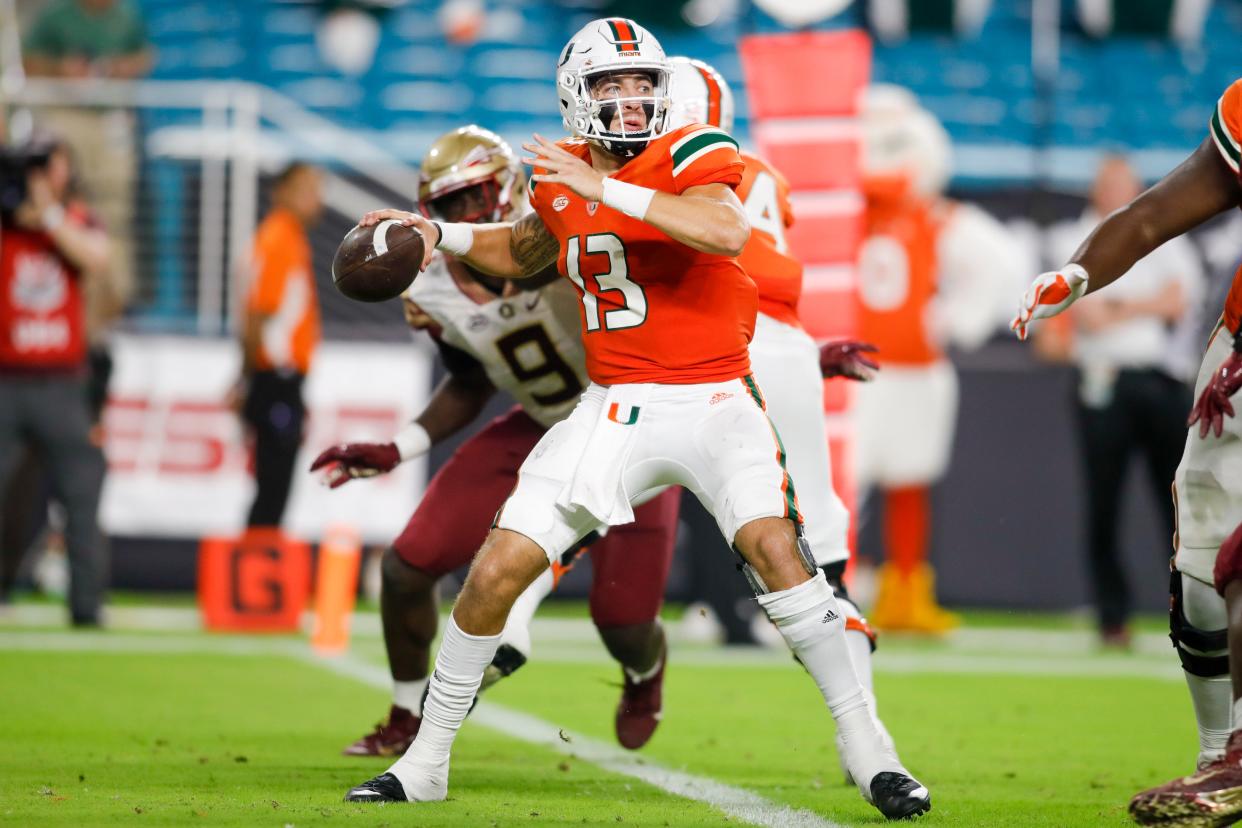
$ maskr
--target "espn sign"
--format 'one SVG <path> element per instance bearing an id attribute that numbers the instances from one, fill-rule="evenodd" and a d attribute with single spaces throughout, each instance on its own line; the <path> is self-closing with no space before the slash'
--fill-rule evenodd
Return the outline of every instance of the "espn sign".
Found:
<path id="1" fill-rule="evenodd" d="M 240 356 L 235 341 L 171 337 L 121 336 L 114 345 L 115 370 L 102 424 L 109 471 L 101 507 L 101 523 L 108 533 L 165 537 L 233 536 L 241 530 L 254 491 L 249 452 L 239 417 L 225 402 L 239 372 Z M 356 526 L 368 542 L 387 543 L 403 528 L 425 485 L 425 462 L 405 463 L 392 473 L 330 491 L 305 471 L 316 454 L 328 445 L 349 440 L 386 440 L 425 405 L 432 378 L 429 353 L 413 345 L 326 343 L 319 349 L 304 391 L 310 413 L 284 525 L 293 537 L 317 538 L 329 524 L 338 522 Z"/>

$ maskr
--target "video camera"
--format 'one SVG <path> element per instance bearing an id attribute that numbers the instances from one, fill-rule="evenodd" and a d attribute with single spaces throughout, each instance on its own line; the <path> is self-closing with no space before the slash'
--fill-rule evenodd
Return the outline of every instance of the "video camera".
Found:
<path id="1" fill-rule="evenodd" d="M 0 222 L 11 225 L 16 210 L 27 198 L 27 179 L 31 171 L 46 167 L 55 148 L 54 144 L 41 142 L 33 144 L 0 147 Z"/>

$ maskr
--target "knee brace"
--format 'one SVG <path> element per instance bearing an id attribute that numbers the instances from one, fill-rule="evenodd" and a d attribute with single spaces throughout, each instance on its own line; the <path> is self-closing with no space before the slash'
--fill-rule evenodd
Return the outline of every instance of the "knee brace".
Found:
<path id="1" fill-rule="evenodd" d="M 1187 577 L 1172 567 L 1170 585 L 1170 637 L 1185 671 L 1200 678 L 1211 678 L 1230 674 L 1227 648 L 1227 616 L 1223 600 L 1207 585 Z"/>
<path id="2" fill-rule="evenodd" d="M 805 538 L 803 526 L 800 522 L 795 521 L 796 541 L 796 553 L 808 575 L 814 576 L 818 571 L 809 543 Z M 746 561 L 738 548 L 734 544 L 733 549 L 739 560 L 737 568 L 746 578 L 752 590 L 756 596 L 767 595 L 770 591 L 758 573 L 750 563 Z"/>
<path id="3" fill-rule="evenodd" d="M 843 581 L 843 577 L 846 566 L 846 561 L 839 561 L 819 567 L 823 572 L 841 607 L 845 616 L 846 630 L 858 632 L 866 636 L 869 640 L 871 652 L 875 652 L 877 645 L 877 633 L 869 624 L 860 608 L 852 599 Z"/>
<path id="4" fill-rule="evenodd" d="M 1217 557 L 1213 572 L 1215 589 L 1223 598 L 1227 584 L 1235 580 L 1242 580 L 1242 524 L 1223 542 Z"/>

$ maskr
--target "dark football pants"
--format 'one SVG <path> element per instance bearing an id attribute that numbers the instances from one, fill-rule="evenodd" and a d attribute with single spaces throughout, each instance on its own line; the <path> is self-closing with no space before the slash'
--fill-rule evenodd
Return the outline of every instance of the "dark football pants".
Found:
<path id="1" fill-rule="evenodd" d="M 243 409 L 243 418 L 252 431 L 254 442 L 254 463 L 256 490 L 247 521 L 248 526 L 280 527 L 291 488 L 297 454 L 302 440 L 305 417 L 305 408 L 301 393 L 304 377 L 299 374 L 283 374 L 272 371 L 260 371 L 253 375 Z"/>
<path id="2" fill-rule="evenodd" d="M 33 446 L 50 476 L 53 496 L 63 504 L 66 514 L 65 541 L 71 579 L 69 599 L 70 611 L 75 622 L 86 623 L 97 621 L 106 585 L 106 555 L 97 523 L 97 515 L 105 465 L 103 454 L 90 440 L 90 419 L 85 378 L 61 374 L 40 376 L 0 376 L 0 483 L 6 487 L 27 445 Z M 20 555 L 19 551 L 5 549 L 5 557 Z M 0 528 L 0 538 L 7 537 Z"/>
<path id="3" fill-rule="evenodd" d="M 1099 407 L 1089 407 L 1078 400 L 1077 409 L 1086 484 L 1088 565 L 1101 628 L 1122 626 L 1128 620 L 1131 609 L 1130 592 L 1119 554 L 1118 537 L 1123 489 L 1130 458 L 1138 452 L 1144 457 L 1163 527 L 1171 543 L 1174 530 L 1173 505 L 1170 490 L 1185 442 L 1186 421 L 1192 402 L 1191 387 L 1157 370 L 1126 369 L 1118 372 L 1110 401 Z M 1160 561 L 1152 572 L 1162 576 L 1168 561 Z"/>

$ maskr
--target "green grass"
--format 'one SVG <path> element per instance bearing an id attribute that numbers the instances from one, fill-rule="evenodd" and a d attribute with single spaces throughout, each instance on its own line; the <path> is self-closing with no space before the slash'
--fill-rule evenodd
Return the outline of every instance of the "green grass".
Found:
<path id="1" fill-rule="evenodd" d="M 386 703 L 384 694 L 291 659 L 256 656 L 48 654 L 0 653 L 0 695 L 6 700 L 0 726 L 5 735 L 0 758 L 0 823 L 19 825 L 390 825 L 411 823 L 412 810 L 342 803 L 343 791 L 386 767 L 385 761 L 341 757 L 340 748 L 369 727 Z M 469 727 L 461 735 L 450 802 L 418 805 L 417 825 L 446 826 L 609 824 L 675 825 L 724 824 L 707 806 L 677 799 L 574 760 Z"/>
<path id="2" fill-rule="evenodd" d="M 734 825 L 708 806 L 679 798 L 581 761 L 467 724 L 455 749 L 449 802 L 422 805 L 375 807 L 341 803 L 345 789 L 385 768 L 386 762 L 341 757 L 339 749 L 368 729 L 387 709 L 386 693 L 289 656 L 203 653 L 57 652 L 6 650 L 0 647 L 0 825 L 297 825 L 535 826 L 540 825 Z M 877 681 L 880 709 L 910 768 L 933 789 L 934 811 L 922 822 L 929 826 L 1086 826 L 1127 824 L 1124 806 L 1133 792 L 1186 771 L 1194 757 L 1194 726 L 1183 684 L 1165 679 L 880 672 Z M 728 783 L 848 825 L 880 824 L 879 815 L 842 783 L 828 714 L 806 674 L 783 658 L 732 665 L 678 663 L 675 649 L 668 676 L 664 722 L 643 755 L 662 764 Z M 620 674 L 611 664 L 542 661 L 537 659 L 490 693 L 489 699 L 571 730 L 609 742 Z M 378 641 L 362 639 L 356 651 L 378 663 Z M 1109 656 L 1110 663 L 1152 664 L 1153 656 Z M 892 652 L 918 651 L 920 644 L 903 640 Z M 288 646 L 288 639 L 266 639 L 272 647 Z M 212 647 L 230 640 L 201 636 Z M 1081 652 L 1077 664 L 1097 658 Z"/>

